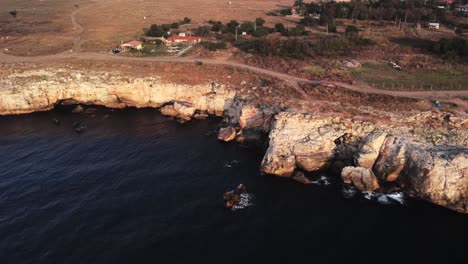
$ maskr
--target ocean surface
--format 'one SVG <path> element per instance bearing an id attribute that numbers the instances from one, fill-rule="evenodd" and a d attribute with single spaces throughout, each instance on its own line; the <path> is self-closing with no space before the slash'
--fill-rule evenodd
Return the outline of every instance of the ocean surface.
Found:
<path id="1" fill-rule="evenodd" d="M 69 108 L 47 112 L 16 116 L 0 117 L 0 264 L 48 263 L 337 263 L 466 263 L 468 251 L 468 216 L 421 201 L 408 199 L 407 205 L 383 205 L 360 196 L 348 200 L 342 196 L 339 181 L 333 181 L 329 186 L 303 185 L 287 179 L 259 174 L 259 168 L 264 149 L 260 146 L 235 143 L 223 143 L 215 140 L 220 119 L 202 120 L 181 124 L 150 109 L 133 109 L 121 110 L 99 109 L 87 115 L 70 113 Z M 233 188 L 241 182 L 256 196 L 255 206 L 231 212 L 223 207 L 222 193 Z M 74 127 L 82 127 L 83 133 L 75 133 Z M 60 121 L 60 125 L 54 124 L 53 119 Z"/>

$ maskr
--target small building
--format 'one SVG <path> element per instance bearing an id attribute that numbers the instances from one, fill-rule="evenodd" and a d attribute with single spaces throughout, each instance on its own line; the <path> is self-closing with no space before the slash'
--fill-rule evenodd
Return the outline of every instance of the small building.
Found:
<path id="1" fill-rule="evenodd" d="M 119 47 L 121 51 L 138 50 L 142 50 L 142 43 L 136 40 L 134 40 L 132 41 L 120 44 L 120 46 Z"/>
<path id="2" fill-rule="evenodd" d="M 430 29 L 434 29 L 438 30 L 440 26 L 440 24 L 438 23 L 428 23 L 429 30 Z"/>
<path id="3" fill-rule="evenodd" d="M 183 37 L 187 36 L 186 35 L 186 33 L 179 33 L 178 36 Z"/>
<path id="4" fill-rule="evenodd" d="M 464 4 L 466 5 L 461 5 L 456 8 L 457 11 L 460 12 L 464 13 L 468 13 L 468 4 Z"/>
<path id="5" fill-rule="evenodd" d="M 193 44 L 200 43 L 201 41 L 201 37 L 193 36 L 170 36 L 167 40 L 166 44 L 168 45 L 187 44 Z"/>

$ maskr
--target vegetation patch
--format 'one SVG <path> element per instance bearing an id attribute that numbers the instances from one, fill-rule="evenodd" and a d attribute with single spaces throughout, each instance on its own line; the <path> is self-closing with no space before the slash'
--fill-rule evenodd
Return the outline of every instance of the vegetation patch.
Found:
<path id="1" fill-rule="evenodd" d="M 365 62 L 361 68 L 349 70 L 350 73 L 354 79 L 364 82 L 376 88 L 392 90 L 462 90 L 468 88 L 468 69 L 465 67 L 453 68 L 449 68 L 431 71 L 419 71 L 411 72 L 395 70 L 389 64 L 373 61 Z"/>

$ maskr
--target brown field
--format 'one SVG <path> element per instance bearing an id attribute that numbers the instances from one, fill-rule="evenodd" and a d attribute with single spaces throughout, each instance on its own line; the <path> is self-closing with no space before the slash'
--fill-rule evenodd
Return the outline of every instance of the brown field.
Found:
<path id="1" fill-rule="evenodd" d="M 237 0 L 228 5 L 228 1 L 214 0 L 195 0 L 189 1 L 177 0 L 35 0 L 1 0 L 0 5 L 0 45 L 2 52 L 18 55 L 39 55 L 63 52 L 72 48 L 74 38 L 80 30 L 71 23 L 71 14 L 77 10 L 76 17 L 85 30 L 81 37 L 82 51 L 106 51 L 117 43 L 138 37 L 142 33 L 142 29 L 154 23 L 160 24 L 174 22 L 187 17 L 192 18 L 192 23 L 184 27 L 197 27 L 211 20 L 228 21 L 232 19 L 241 20 L 252 20 L 260 16 L 266 19 L 268 24 L 273 24 L 279 21 L 287 23 L 287 19 L 280 17 L 269 17 L 264 14 L 268 11 L 291 5 L 294 0 Z M 17 17 L 13 18 L 8 12 L 14 9 L 18 11 Z M 142 18 L 146 16 L 146 21 Z"/>

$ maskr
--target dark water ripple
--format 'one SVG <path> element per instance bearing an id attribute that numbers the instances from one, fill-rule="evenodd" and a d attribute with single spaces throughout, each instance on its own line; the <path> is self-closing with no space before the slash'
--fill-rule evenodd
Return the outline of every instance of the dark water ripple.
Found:
<path id="1" fill-rule="evenodd" d="M 321 187 L 301 185 L 281 178 L 260 175 L 258 170 L 263 151 L 256 147 L 221 143 L 208 134 L 217 129 L 218 120 L 198 121 L 183 125 L 158 115 L 154 110 L 134 110 L 116 111 L 101 109 L 94 116 L 74 115 L 60 111 L 12 117 L 0 117 L 0 263 L 238 263 L 242 261 L 248 263 L 296 263 L 303 262 L 326 263 L 432 263 L 437 262 L 456 263 L 465 260 L 468 232 L 468 217 L 421 201 L 411 201 L 407 207 L 382 206 L 363 199 L 347 200 L 341 197 L 338 186 Z M 223 192 L 232 188 L 239 183 L 244 183 L 257 198 L 255 207 L 235 212 L 224 210 L 221 199 Z M 72 125 L 81 120 L 88 126 L 84 134 L 74 133 Z M 62 121 L 59 127 L 51 123 L 53 117 Z"/>

